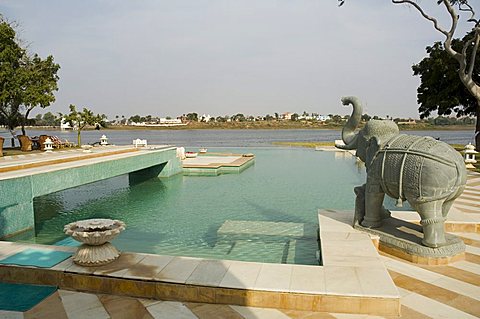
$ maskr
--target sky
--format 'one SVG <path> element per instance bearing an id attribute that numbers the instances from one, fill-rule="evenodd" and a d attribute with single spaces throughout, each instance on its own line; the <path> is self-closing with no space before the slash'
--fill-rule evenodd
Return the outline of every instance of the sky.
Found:
<path id="1" fill-rule="evenodd" d="M 418 118 L 416 90 L 421 80 L 412 73 L 411 66 L 426 56 L 425 47 L 444 38 L 413 9 L 378 0 L 348 0 L 340 9 L 336 0 L 148 0 L 138 1 L 104 0 L 67 1 L 63 0 L 0 0 L 0 12 L 6 19 L 19 23 L 18 36 L 28 44 L 28 50 L 43 57 L 52 55 L 61 66 L 55 104 L 40 113 L 48 111 L 66 113 L 70 104 L 91 109 L 96 113 L 103 113 L 112 118 L 116 116 L 146 115 L 174 117 L 191 112 L 215 116 L 242 113 L 246 115 L 262 115 L 287 112 L 330 114 L 349 114 L 352 110 L 341 105 L 340 98 L 347 95 L 357 95 L 363 103 L 365 112 L 371 115 Z M 445 18 L 443 10 L 433 0 L 421 2 L 430 13 Z"/>

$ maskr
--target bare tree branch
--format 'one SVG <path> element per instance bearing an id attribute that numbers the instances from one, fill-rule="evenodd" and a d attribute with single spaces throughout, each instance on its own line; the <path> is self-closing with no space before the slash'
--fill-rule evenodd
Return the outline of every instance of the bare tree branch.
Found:
<path id="1" fill-rule="evenodd" d="M 448 37 L 448 32 L 439 25 L 438 20 L 433 17 L 426 14 L 424 10 L 415 2 L 411 0 L 392 0 L 392 3 L 397 4 L 407 4 L 412 6 L 418 11 L 419 11 L 422 16 L 433 23 L 435 29 L 443 34 L 447 37 Z"/>
<path id="2" fill-rule="evenodd" d="M 473 78 L 473 74 L 475 63 L 476 57 L 480 42 L 480 36 L 479 32 L 476 32 L 475 35 L 474 40 L 473 38 L 474 44 L 473 49 L 471 53 L 470 61 L 469 62 L 470 64 L 468 73 L 468 77 Z"/>
<path id="3" fill-rule="evenodd" d="M 458 22 L 458 16 L 454 9 L 449 0 L 444 0 L 442 1 L 451 17 L 452 21 L 451 27 L 449 31 L 446 35 L 447 39 L 445 41 L 444 45 L 447 52 L 457 60 L 460 64 L 460 68 L 463 69 L 462 73 L 465 73 L 466 64 L 465 55 L 463 56 L 452 48 L 452 41 Z"/>
<path id="4" fill-rule="evenodd" d="M 464 3 L 459 3 L 458 8 L 459 6 L 459 11 L 468 12 L 470 12 L 470 18 L 466 20 L 468 21 L 472 21 L 475 22 L 476 27 L 478 24 L 478 20 L 475 19 L 475 12 L 472 6 L 467 2 Z M 466 8 L 463 7 L 465 6 Z"/>

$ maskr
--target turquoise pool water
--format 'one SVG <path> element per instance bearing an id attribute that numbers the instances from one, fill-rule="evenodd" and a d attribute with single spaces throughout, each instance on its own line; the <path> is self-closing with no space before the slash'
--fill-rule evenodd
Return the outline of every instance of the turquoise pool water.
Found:
<path id="1" fill-rule="evenodd" d="M 175 176 L 167 179 L 152 179 L 137 185 L 129 185 L 128 176 L 121 176 L 34 199 L 36 226 L 36 234 L 25 234 L 15 240 L 52 244 L 65 239 L 62 226 L 73 221 L 90 218 L 111 218 L 126 221 L 127 229 L 113 242 L 119 249 L 127 251 L 224 259 L 281 263 L 318 264 L 316 257 L 318 246 L 316 235 L 312 236 L 318 226 L 317 210 L 321 208 L 352 210 L 354 203 L 353 187 L 362 184 L 365 179 L 364 169 L 356 164 L 355 158 L 337 153 L 294 148 L 273 148 L 209 149 L 209 151 L 246 153 L 251 152 L 256 155 L 255 164 L 239 174 L 231 174 L 212 177 Z"/>

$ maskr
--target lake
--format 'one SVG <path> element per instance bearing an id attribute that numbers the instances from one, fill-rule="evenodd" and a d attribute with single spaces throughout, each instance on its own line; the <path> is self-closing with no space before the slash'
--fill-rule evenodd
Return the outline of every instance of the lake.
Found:
<path id="1" fill-rule="evenodd" d="M 309 130 L 116 130 L 82 131 L 82 143 L 91 143 L 99 141 L 100 137 L 104 134 L 109 138 L 109 143 L 118 145 L 127 144 L 132 144 L 132 140 L 138 138 L 147 139 L 149 144 L 167 144 L 179 146 L 194 147 L 247 147 L 272 146 L 272 142 L 304 142 L 333 141 L 337 139 L 341 139 L 341 130 L 314 130 Z M 439 139 L 448 143 L 464 144 L 473 143 L 474 134 L 473 130 L 461 130 L 459 131 L 403 131 L 402 133 L 414 135 L 431 136 Z M 47 131 L 28 129 L 27 135 L 38 135 L 43 134 L 52 135 L 56 135 L 63 139 L 67 139 L 72 142 L 76 142 L 77 136 L 77 131 Z M 9 133 L 2 133 L 0 136 L 10 138 Z M 9 145 L 9 141 L 5 141 L 5 145 Z"/>

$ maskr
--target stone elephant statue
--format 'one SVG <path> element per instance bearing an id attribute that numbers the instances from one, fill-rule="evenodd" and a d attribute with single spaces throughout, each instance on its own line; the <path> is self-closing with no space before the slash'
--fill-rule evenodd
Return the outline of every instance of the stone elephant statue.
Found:
<path id="1" fill-rule="evenodd" d="M 385 194 L 393 198 L 398 199 L 397 206 L 401 206 L 402 201 L 406 201 L 420 214 L 423 231 L 423 245 L 434 248 L 446 245 L 444 226 L 444 222 L 455 199 L 463 192 L 466 182 L 466 169 L 462 156 L 449 145 L 433 138 L 400 134 L 398 127 L 392 120 L 371 120 L 359 131 L 355 132 L 361 119 L 362 109 L 360 102 L 356 97 L 344 97 L 341 102 L 345 105 L 353 104 L 353 111 L 342 132 L 342 138 L 345 145 L 335 145 L 339 148 L 350 150 L 356 150 L 356 156 L 365 163 L 367 174 L 366 184 L 355 189 L 357 196 L 357 206 L 360 198 L 364 206 L 364 216 L 361 225 L 370 228 L 376 228 L 382 226 L 382 220 L 390 213 L 382 207 Z"/>

